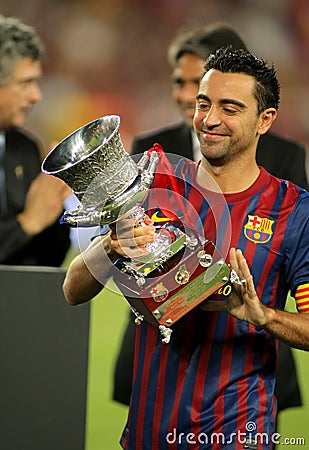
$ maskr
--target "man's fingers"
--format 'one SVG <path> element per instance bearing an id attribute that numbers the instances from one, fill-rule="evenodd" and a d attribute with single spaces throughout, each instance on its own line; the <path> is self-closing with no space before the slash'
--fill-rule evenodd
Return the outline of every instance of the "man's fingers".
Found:
<path id="1" fill-rule="evenodd" d="M 143 227 L 139 227 L 132 230 L 128 230 L 124 232 L 120 235 L 113 231 L 111 233 L 111 239 L 115 241 L 118 240 L 122 246 L 127 247 L 144 246 L 154 241 L 155 237 L 155 231 L 151 229 L 147 230 Z"/>
<path id="2" fill-rule="evenodd" d="M 114 250 L 115 251 L 119 254 L 126 257 L 133 258 L 137 257 L 138 256 L 142 256 L 148 253 L 148 251 L 145 246 L 130 245 L 129 246 L 127 241 L 120 240 L 116 239 L 117 240 L 111 240 L 111 245 Z M 131 241 L 128 243 L 131 244 Z"/>
<path id="3" fill-rule="evenodd" d="M 144 247 L 148 244 L 154 242 L 155 238 L 155 229 L 152 225 L 150 226 L 138 226 L 133 228 L 127 229 L 126 224 L 121 224 L 121 233 L 119 233 L 117 226 L 112 228 L 111 235 L 111 244 L 114 250 L 121 255 L 126 256 L 133 258 L 138 256 L 142 256 L 149 251 Z"/>
<path id="4" fill-rule="evenodd" d="M 231 248 L 230 251 L 230 255 L 229 253 L 230 259 L 230 265 L 232 270 L 234 269 L 237 273 L 238 269 L 238 262 L 236 253 L 236 249 L 235 248 Z"/>

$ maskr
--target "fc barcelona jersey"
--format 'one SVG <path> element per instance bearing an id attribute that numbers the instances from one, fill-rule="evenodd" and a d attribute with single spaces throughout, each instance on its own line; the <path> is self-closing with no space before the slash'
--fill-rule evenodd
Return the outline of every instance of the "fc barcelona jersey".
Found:
<path id="1" fill-rule="evenodd" d="M 276 360 L 276 340 L 265 330 L 233 317 L 224 312 L 207 312 L 197 307 L 174 324 L 170 344 L 163 344 L 157 328 L 144 320 L 137 330 L 132 395 L 128 421 L 121 440 L 122 448 L 131 450 L 210 449 L 272 449 L 271 438 L 275 426 L 276 404 L 274 391 Z M 270 175 L 262 167 L 255 183 L 244 192 L 225 195 L 197 187 L 196 178 L 198 164 L 182 160 L 176 168 L 179 199 L 172 202 L 175 215 L 181 216 L 186 226 L 193 227 L 212 241 L 228 261 L 228 251 L 232 247 L 241 249 L 249 265 L 260 300 L 267 306 L 283 310 L 289 290 L 294 297 L 298 288 L 309 286 L 309 196 L 307 192 L 289 182 L 280 180 Z M 157 205 L 154 217 L 164 218 L 168 213 L 168 207 L 160 208 L 160 195 L 156 196 L 150 207 L 152 213 Z M 227 288 L 214 296 L 223 298 L 231 292 Z"/>

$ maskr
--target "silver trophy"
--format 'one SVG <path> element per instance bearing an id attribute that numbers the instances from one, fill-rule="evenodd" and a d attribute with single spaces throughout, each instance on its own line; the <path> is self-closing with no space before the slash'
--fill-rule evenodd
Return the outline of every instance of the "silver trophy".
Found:
<path id="1" fill-rule="evenodd" d="M 64 139 L 47 155 L 42 164 L 42 172 L 53 175 L 61 179 L 70 186 L 80 203 L 77 209 L 70 211 L 66 211 L 63 217 L 63 222 L 71 226 L 88 227 L 110 223 L 129 212 L 138 208 L 147 193 L 152 180 L 158 159 L 156 152 L 152 152 L 149 158 L 146 153 L 137 165 L 123 147 L 119 132 L 120 117 L 116 115 L 110 115 L 95 120 L 78 129 Z"/>
<path id="2" fill-rule="evenodd" d="M 56 176 L 69 185 L 80 202 L 79 206 L 74 210 L 65 212 L 62 218 L 62 222 L 73 227 L 89 227 L 112 223 L 122 218 L 135 218 L 139 223 L 143 223 L 145 212 L 141 205 L 147 194 L 155 173 L 159 158 L 156 151 L 145 152 L 137 165 L 124 148 L 119 134 L 120 122 L 120 117 L 116 115 L 109 115 L 95 120 L 78 129 L 64 139 L 47 155 L 42 164 L 42 171 L 47 174 Z M 134 273 L 137 283 L 143 283 L 143 277 L 141 267 L 152 262 L 153 269 L 171 256 L 170 246 L 171 242 L 171 233 L 165 229 L 158 228 L 154 242 L 146 246 L 148 253 L 133 260 L 127 270 Z"/>

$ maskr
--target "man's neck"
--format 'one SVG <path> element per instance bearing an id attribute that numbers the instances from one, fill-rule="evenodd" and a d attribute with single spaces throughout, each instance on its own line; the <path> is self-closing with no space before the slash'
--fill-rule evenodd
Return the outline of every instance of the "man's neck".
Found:
<path id="1" fill-rule="evenodd" d="M 236 162 L 234 161 L 230 164 L 219 166 L 211 165 L 203 156 L 198 170 L 197 179 L 198 183 L 203 187 L 212 190 L 216 190 L 220 189 L 220 191 L 226 194 L 231 193 L 235 193 L 244 191 L 250 187 L 255 182 L 259 175 L 260 171 L 255 159 L 248 160 L 243 158 Z M 209 175 L 213 179 L 216 189 L 213 189 L 209 182 Z"/>

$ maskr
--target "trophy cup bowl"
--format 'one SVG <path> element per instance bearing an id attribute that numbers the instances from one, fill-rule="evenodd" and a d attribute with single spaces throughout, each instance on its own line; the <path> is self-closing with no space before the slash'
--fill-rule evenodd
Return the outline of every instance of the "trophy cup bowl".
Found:
<path id="1" fill-rule="evenodd" d="M 70 186 L 80 203 L 79 207 L 72 211 L 66 211 L 62 219 L 63 222 L 71 226 L 88 227 L 110 223 L 118 219 L 122 215 L 135 208 L 143 201 L 152 180 L 152 174 L 155 169 L 157 155 L 153 154 L 150 158 L 148 170 L 143 170 L 148 158 L 143 158 L 138 166 L 126 151 L 121 141 L 119 132 L 120 122 L 120 117 L 116 115 L 100 117 L 76 130 L 64 139 L 47 155 L 42 164 L 42 171 L 47 174 L 56 176 Z"/>

